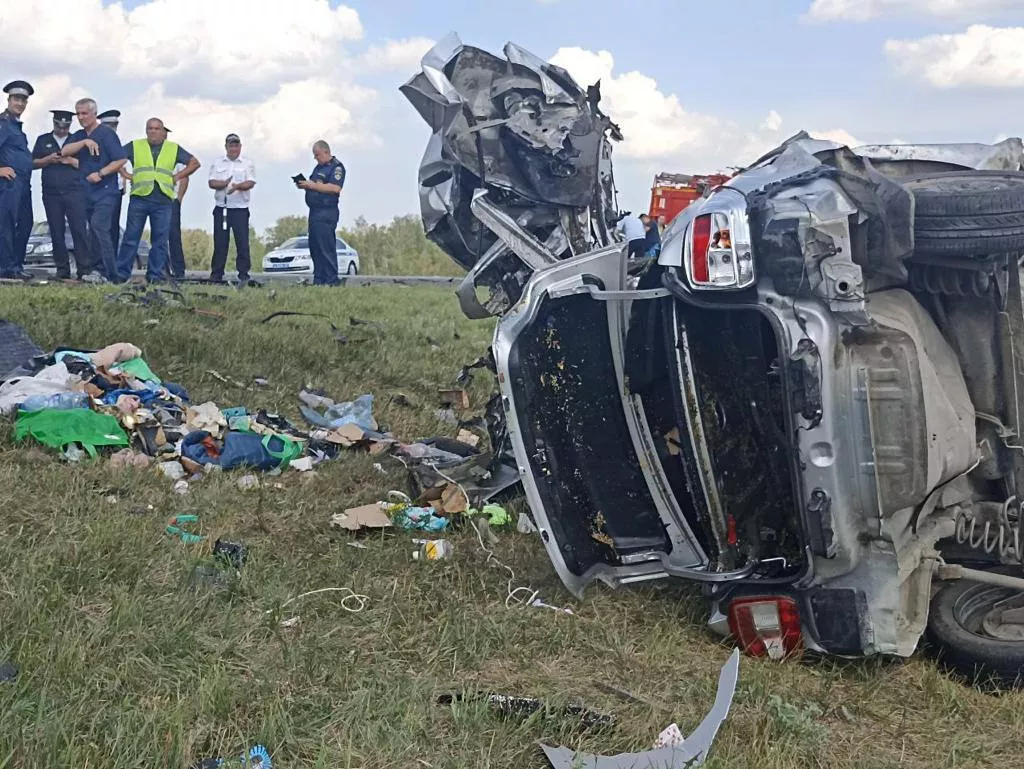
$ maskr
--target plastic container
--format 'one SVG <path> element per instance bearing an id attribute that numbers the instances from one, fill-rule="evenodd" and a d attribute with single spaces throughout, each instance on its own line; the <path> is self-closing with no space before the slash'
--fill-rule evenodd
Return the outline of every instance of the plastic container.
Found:
<path id="1" fill-rule="evenodd" d="M 417 561 L 428 560 L 443 560 L 450 557 L 453 551 L 453 545 L 447 540 L 443 540 L 428 541 L 423 543 L 418 551 L 414 551 L 412 555 L 413 559 Z"/>
<path id="2" fill-rule="evenodd" d="M 90 404 L 90 397 L 84 392 L 64 392 L 50 395 L 31 395 L 20 406 L 20 411 L 33 412 L 49 409 L 65 410 L 89 408 Z"/>

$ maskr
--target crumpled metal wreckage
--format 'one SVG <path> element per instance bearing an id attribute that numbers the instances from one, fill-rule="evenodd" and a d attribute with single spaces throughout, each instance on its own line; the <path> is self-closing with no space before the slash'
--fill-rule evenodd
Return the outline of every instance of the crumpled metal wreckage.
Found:
<path id="1" fill-rule="evenodd" d="M 479 319 L 496 313 L 518 300 L 530 271 L 520 259 L 527 259 L 533 269 L 614 242 L 613 228 L 619 218 L 611 159 L 611 142 L 623 138 L 619 129 L 600 109 L 600 83 L 582 89 L 564 69 L 545 62 L 516 44 L 506 44 L 503 59 L 464 43 L 452 33 L 423 56 L 421 71 L 400 89 L 433 131 L 418 174 L 422 218 L 428 236 L 470 273 L 457 291 L 465 314 Z M 487 288 L 492 296 L 481 304 L 476 295 L 476 287 Z"/>

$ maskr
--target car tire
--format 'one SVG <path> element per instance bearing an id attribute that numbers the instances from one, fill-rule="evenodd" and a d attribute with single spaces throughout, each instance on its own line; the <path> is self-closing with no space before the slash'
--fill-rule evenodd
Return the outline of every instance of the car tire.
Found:
<path id="1" fill-rule="evenodd" d="M 972 629 L 979 613 L 1014 591 L 962 579 L 944 584 L 932 598 L 926 635 L 929 644 L 944 666 L 975 685 L 1005 689 L 1024 689 L 1024 640 L 1007 640 L 993 637 L 981 629 Z M 1021 570 L 1004 567 L 993 567 L 985 570 L 1020 577 Z"/>
<path id="2" fill-rule="evenodd" d="M 971 170 L 924 175 L 903 181 L 903 185 L 913 194 L 915 202 L 914 228 L 916 253 L 927 256 L 961 257 L 974 258 L 1024 250 L 1024 173 L 1004 171 L 975 171 Z"/>
<path id="3" fill-rule="evenodd" d="M 354 262 L 350 262 L 347 269 L 346 274 L 352 276 L 359 274 L 357 268 Z"/>

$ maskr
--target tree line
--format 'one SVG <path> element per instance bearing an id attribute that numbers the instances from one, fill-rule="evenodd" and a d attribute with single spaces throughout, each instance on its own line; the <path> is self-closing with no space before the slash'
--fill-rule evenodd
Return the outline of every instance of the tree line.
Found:
<path id="1" fill-rule="evenodd" d="M 383 225 L 368 223 L 362 216 L 357 219 L 353 228 L 339 230 L 338 235 L 358 251 L 360 258 L 360 271 L 364 274 L 395 275 L 431 275 L 458 276 L 464 273 L 440 248 L 426 238 L 419 217 L 415 215 L 394 217 L 390 223 Z M 250 228 L 250 248 L 254 271 L 261 270 L 263 256 L 289 239 L 307 233 L 307 216 L 282 216 L 260 236 L 254 228 Z M 182 228 L 182 242 L 187 268 L 191 270 L 209 270 L 213 251 L 213 237 L 210 231 L 194 228 Z M 229 266 L 234 265 L 235 245 L 232 238 L 229 254 Z"/>

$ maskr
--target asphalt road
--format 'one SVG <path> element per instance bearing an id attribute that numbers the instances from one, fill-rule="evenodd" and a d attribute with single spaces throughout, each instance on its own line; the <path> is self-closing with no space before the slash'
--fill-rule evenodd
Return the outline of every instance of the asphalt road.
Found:
<path id="1" fill-rule="evenodd" d="M 340 279 L 343 285 L 355 286 L 381 284 L 408 285 L 449 285 L 454 288 L 461 282 L 461 278 L 436 276 L 391 276 L 361 275 L 353 276 L 341 275 Z M 257 272 L 252 274 L 252 278 L 260 283 L 299 284 L 302 280 L 312 282 L 312 275 L 302 275 L 283 273 L 267 273 Z M 186 271 L 186 281 L 202 281 L 209 279 L 209 271 Z M 54 272 L 53 268 L 29 267 L 27 271 L 41 278 L 53 277 Z M 144 271 L 134 271 L 133 276 L 144 277 Z"/>

